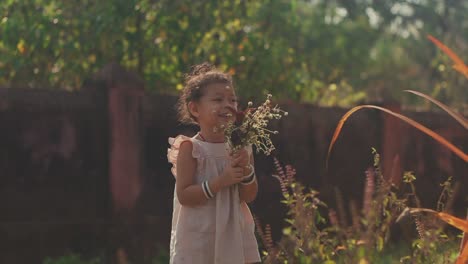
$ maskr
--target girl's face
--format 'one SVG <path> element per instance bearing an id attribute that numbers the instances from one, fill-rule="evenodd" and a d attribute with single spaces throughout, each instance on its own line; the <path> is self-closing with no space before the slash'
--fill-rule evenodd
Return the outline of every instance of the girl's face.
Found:
<path id="1" fill-rule="evenodd" d="M 227 124 L 229 122 L 235 122 L 235 114 L 232 110 L 237 111 L 237 98 L 233 89 L 233 87 L 225 83 L 213 83 L 204 87 L 203 95 L 198 102 L 194 102 L 190 107 L 191 112 L 195 116 L 200 127 L 213 128 L 217 128 Z"/>

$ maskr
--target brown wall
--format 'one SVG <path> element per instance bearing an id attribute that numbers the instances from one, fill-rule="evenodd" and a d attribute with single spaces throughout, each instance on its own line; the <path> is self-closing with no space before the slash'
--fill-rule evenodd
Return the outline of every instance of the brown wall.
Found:
<path id="1" fill-rule="evenodd" d="M 0 89 L 0 195 L 0 263 L 35 263 L 47 256 L 61 255 L 71 251 L 86 255 L 105 254 L 109 262 L 114 262 L 116 249 L 122 248 L 138 263 L 149 262 L 150 256 L 158 253 L 156 249 L 168 247 L 174 182 L 166 156 L 168 147 L 167 138 L 182 133 L 193 136 L 197 128 L 177 124 L 174 104 L 177 99 L 171 96 L 144 93 L 142 83 L 137 77 L 114 65 L 105 69 L 78 93 L 48 90 Z M 360 201 L 363 187 L 364 172 L 372 163 L 371 147 L 375 147 L 382 155 L 385 177 L 393 177 L 397 182 L 402 172 L 408 170 L 414 171 L 418 179 L 416 185 L 424 206 L 434 207 L 440 191 L 439 184 L 452 175 L 455 181 L 467 186 L 467 165 L 427 136 L 393 118 L 374 110 L 362 110 L 353 115 L 345 125 L 333 151 L 329 163 L 330 169 L 325 171 L 325 158 L 333 131 L 346 109 L 317 107 L 305 104 L 283 103 L 281 107 L 289 112 L 289 116 L 273 124 L 281 133 L 273 138 L 278 150 L 275 154 L 283 164 L 291 164 L 296 168 L 298 179 L 321 192 L 321 196 L 331 207 L 335 207 L 335 190 L 339 189 L 346 201 Z M 277 180 L 270 176 L 274 173 L 272 157 L 256 155 L 256 170 L 259 181 L 259 195 L 251 207 L 263 224 L 270 223 L 277 238 L 284 218 Z M 468 146 L 468 136 L 465 130 L 444 113 L 425 113 L 403 112 L 437 132 L 465 151 Z M 455 213 L 465 214 L 468 198 L 462 187 L 455 200 Z"/>

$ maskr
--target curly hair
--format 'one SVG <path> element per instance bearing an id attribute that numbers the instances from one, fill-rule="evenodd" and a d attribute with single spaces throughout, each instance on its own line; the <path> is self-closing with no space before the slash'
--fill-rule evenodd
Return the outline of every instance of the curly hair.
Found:
<path id="1" fill-rule="evenodd" d="M 218 83 L 225 83 L 233 87 L 232 77 L 228 74 L 221 71 L 211 64 L 207 62 L 205 62 L 191 67 L 191 72 L 185 75 L 185 84 L 177 104 L 178 110 L 178 117 L 180 122 L 190 124 L 197 124 L 197 120 L 190 112 L 188 108 L 189 102 L 198 102 L 204 94 L 204 90 L 209 84 Z"/>

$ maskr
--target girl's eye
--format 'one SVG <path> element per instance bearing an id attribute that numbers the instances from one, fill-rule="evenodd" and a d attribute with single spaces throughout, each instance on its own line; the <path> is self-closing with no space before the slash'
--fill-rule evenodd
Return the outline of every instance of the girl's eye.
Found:
<path id="1" fill-rule="evenodd" d="M 216 98 L 215 97 L 214 101 L 218 102 L 223 100 L 220 98 Z"/>
<path id="2" fill-rule="evenodd" d="M 231 100 L 233 103 L 237 103 L 239 101 L 237 99 L 233 99 Z"/>

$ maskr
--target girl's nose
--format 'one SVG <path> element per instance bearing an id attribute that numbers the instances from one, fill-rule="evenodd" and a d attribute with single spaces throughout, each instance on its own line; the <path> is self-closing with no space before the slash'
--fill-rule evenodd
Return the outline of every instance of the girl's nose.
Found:
<path id="1" fill-rule="evenodd" d="M 230 100 L 224 100 L 224 105 L 229 107 L 233 107 L 234 106 L 234 102 L 233 102 Z"/>
<path id="2" fill-rule="evenodd" d="M 232 101 L 233 100 L 228 100 L 225 106 L 232 108 L 235 110 L 237 110 L 237 103 Z"/>

